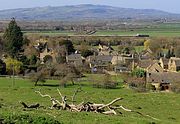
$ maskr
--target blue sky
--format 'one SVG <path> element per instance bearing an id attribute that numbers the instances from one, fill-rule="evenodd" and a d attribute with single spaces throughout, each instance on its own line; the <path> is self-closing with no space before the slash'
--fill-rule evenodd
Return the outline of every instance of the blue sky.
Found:
<path id="1" fill-rule="evenodd" d="M 127 8 L 152 9 L 157 9 L 166 11 L 176 13 L 180 13 L 180 0 L 0 0 L 0 10 L 6 9 L 21 8 L 35 7 L 46 6 L 60 6 L 69 5 L 86 4 L 92 4 L 109 5 L 114 6 Z"/>

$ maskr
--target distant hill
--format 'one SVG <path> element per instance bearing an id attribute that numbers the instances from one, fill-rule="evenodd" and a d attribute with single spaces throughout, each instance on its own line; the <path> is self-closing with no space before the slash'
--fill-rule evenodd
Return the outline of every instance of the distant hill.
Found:
<path id="1" fill-rule="evenodd" d="M 158 10 L 148 9 L 141 9 L 123 8 L 100 5 L 83 4 L 81 5 L 64 6 L 54 7 L 49 6 L 45 7 L 26 8 L 3 10 L 0 11 L 0 19 L 9 19 L 13 17 L 20 20 L 67 20 L 71 21 L 76 20 L 82 20 L 99 19 L 97 20 L 104 19 L 150 19 L 169 18 L 180 18 L 180 14 L 174 14 Z"/>

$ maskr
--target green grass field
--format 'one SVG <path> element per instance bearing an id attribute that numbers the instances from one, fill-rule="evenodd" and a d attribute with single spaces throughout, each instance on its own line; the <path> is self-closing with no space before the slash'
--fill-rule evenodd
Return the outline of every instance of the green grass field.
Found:
<path id="1" fill-rule="evenodd" d="M 132 36 L 130 35 L 142 34 L 146 34 L 150 36 L 151 37 L 180 37 L 180 23 L 163 23 L 161 24 L 150 24 L 149 28 L 144 28 L 134 29 L 118 30 L 100 31 L 96 32 L 95 36 L 96 35 L 127 35 L 128 37 L 128 35 Z"/>
<path id="2" fill-rule="evenodd" d="M 117 35 L 122 36 L 120 35 L 124 36 L 122 35 L 129 36 L 134 36 L 138 34 L 142 34 L 149 35 L 151 37 L 179 37 L 180 35 L 180 29 L 176 30 L 178 29 L 134 29 L 133 31 L 127 30 L 128 31 L 122 30 L 106 31 L 100 31 L 96 32 L 95 36 L 96 35 L 115 35 L 119 36 Z"/>
<path id="3" fill-rule="evenodd" d="M 32 82 L 25 79 L 15 79 L 15 87 L 12 87 L 12 79 L 6 78 L 0 78 L 0 105 L 4 105 L 0 109 L 0 115 L 6 115 L 8 114 L 13 115 L 17 115 L 26 114 L 35 116 L 39 115 L 53 118 L 63 123 L 68 124 L 119 124 L 149 124 L 153 123 L 170 124 L 180 124 L 180 94 L 170 93 L 160 92 L 162 93 L 138 93 L 130 89 L 126 88 L 122 88 L 122 84 L 116 89 L 100 89 L 94 88 L 90 85 L 82 85 L 83 92 L 80 92 L 76 97 L 76 102 L 77 104 L 83 101 L 88 101 L 98 103 L 107 103 L 114 99 L 118 97 L 125 98 L 116 104 L 125 106 L 124 107 L 144 113 L 160 119 L 159 121 L 153 120 L 150 118 L 139 115 L 136 113 L 131 113 L 120 110 L 123 114 L 108 116 L 110 115 L 105 115 L 101 114 L 84 112 L 80 113 L 65 111 L 45 109 L 41 108 L 37 110 L 32 109 L 28 110 L 23 110 L 18 101 L 23 101 L 29 104 L 35 103 L 39 103 L 43 106 L 50 106 L 51 102 L 46 98 L 42 98 L 37 94 L 33 91 L 39 90 L 43 93 L 49 94 L 54 97 L 58 98 L 59 97 L 56 89 L 59 88 L 62 94 L 67 96 L 67 98 L 71 98 L 75 89 L 80 86 L 77 85 L 73 86 L 68 86 L 67 88 L 57 87 L 54 85 L 58 84 L 58 81 L 48 81 L 44 84 L 50 84 L 53 86 L 40 86 L 34 87 Z M 96 78 L 101 78 L 97 75 L 87 75 Z M 121 82 L 120 78 L 114 77 L 118 82 Z M 81 82 L 81 84 L 87 84 L 91 82 Z"/>
<path id="4" fill-rule="evenodd" d="M 97 31 L 93 36 L 136 36 L 138 34 L 146 34 L 150 36 L 151 37 L 179 37 L 180 35 L 180 29 L 134 29 L 133 31 L 127 30 L 106 30 L 108 31 L 101 30 Z M 35 33 L 36 34 L 40 35 L 53 36 L 63 36 L 65 35 L 74 36 L 76 32 L 55 32 L 51 31 L 53 32 L 37 32 L 25 33 L 26 35 L 30 35 Z"/>
<path id="5" fill-rule="evenodd" d="M 99 36 L 103 35 L 107 36 L 107 35 L 124 36 L 130 36 L 134 35 L 134 36 L 138 34 L 146 34 L 150 36 L 151 37 L 180 37 L 180 23 L 165 23 L 155 24 L 151 23 L 153 24 L 149 24 L 145 26 L 149 28 L 130 29 L 115 30 L 99 30 L 92 36 Z M 76 35 L 77 32 L 69 31 L 25 31 L 23 32 L 27 35 L 35 34 L 39 35 L 52 36 L 68 36 L 66 35 L 72 36 Z M 0 33 L 0 36 L 4 34 L 2 33 Z"/>

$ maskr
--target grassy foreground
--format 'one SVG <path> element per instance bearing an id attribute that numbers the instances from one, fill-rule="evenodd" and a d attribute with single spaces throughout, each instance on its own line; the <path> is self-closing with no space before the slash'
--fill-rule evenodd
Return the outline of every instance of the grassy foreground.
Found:
<path id="1" fill-rule="evenodd" d="M 15 87 L 12 88 L 11 84 L 12 80 L 8 78 L 0 78 L 0 105 L 3 107 L 0 107 L 0 115 L 23 115 L 25 114 L 35 116 L 43 116 L 49 118 L 53 118 L 57 120 L 62 123 L 77 124 L 119 124 L 149 124 L 154 123 L 169 124 L 180 123 L 180 94 L 170 93 L 138 93 L 132 90 L 127 88 L 107 89 L 100 89 L 94 88 L 90 85 L 82 85 L 83 92 L 80 92 L 76 97 L 76 102 L 77 104 L 83 101 L 88 101 L 98 103 L 107 103 L 114 99 L 118 97 L 123 97 L 124 99 L 116 104 L 125 106 L 124 107 L 144 113 L 160 119 L 161 120 L 157 121 L 147 117 L 144 117 L 135 113 L 131 113 L 120 110 L 123 114 L 109 116 L 109 115 L 98 114 L 94 113 L 88 113 L 84 112 L 80 113 L 65 111 L 54 110 L 46 109 L 41 108 L 37 110 L 33 109 L 27 110 L 23 110 L 18 101 L 23 101 L 29 104 L 39 103 L 43 106 L 50 106 L 51 104 L 48 98 L 42 98 L 37 94 L 33 91 L 39 90 L 43 93 L 49 94 L 54 97 L 58 98 L 59 97 L 56 89 L 59 88 L 62 94 L 67 96 L 70 101 L 74 91 L 78 86 L 78 85 L 73 86 L 69 86 L 65 88 L 56 87 L 55 85 L 58 84 L 58 81 L 47 81 L 46 84 L 51 84 L 51 86 L 42 86 L 34 87 L 30 81 L 23 79 L 16 79 Z"/>

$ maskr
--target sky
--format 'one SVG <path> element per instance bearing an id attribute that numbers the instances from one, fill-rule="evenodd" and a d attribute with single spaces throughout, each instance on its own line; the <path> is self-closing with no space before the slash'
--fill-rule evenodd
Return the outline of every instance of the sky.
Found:
<path id="1" fill-rule="evenodd" d="M 174 13 L 180 13 L 180 0 L 0 0 L 0 10 L 6 9 L 23 8 L 37 7 L 50 6 L 60 6 L 69 5 L 88 4 L 103 5 L 107 5 L 126 8 L 146 9 L 156 9 Z"/>

